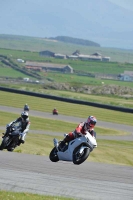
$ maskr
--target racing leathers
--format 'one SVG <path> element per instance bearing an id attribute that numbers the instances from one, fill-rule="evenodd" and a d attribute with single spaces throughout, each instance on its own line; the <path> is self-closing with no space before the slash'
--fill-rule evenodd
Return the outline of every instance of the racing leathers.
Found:
<path id="1" fill-rule="evenodd" d="M 24 111 L 25 111 L 29 112 L 29 108 L 28 104 L 25 104 L 24 107 Z"/>
<path id="2" fill-rule="evenodd" d="M 9 124 L 10 125 L 14 124 L 16 126 L 17 130 L 16 131 L 20 133 L 21 136 L 20 141 L 21 143 L 25 143 L 24 142 L 25 137 L 29 130 L 30 124 L 29 118 L 28 117 L 25 121 L 22 117 L 17 118 L 15 121 L 14 121 Z"/>
<path id="3" fill-rule="evenodd" d="M 96 133 L 93 128 L 90 127 L 88 130 L 86 127 L 86 122 L 81 122 L 76 128 L 73 132 L 71 132 L 67 135 L 66 136 L 63 141 L 64 142 L 68 142 L 74 139 L 83 135 L 86 135 L 86 131 L 88 131 L 92 136 L 96 138 Z"/>

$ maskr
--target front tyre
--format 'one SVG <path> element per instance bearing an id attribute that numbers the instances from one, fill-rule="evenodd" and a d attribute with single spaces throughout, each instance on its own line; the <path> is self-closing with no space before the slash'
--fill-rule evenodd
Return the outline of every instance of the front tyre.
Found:
<path id="1" fill-rule="evenodd" d="M 12 147 L 13 148 L 8 148 L 7 151 L 12 152 L 13 152 L 14 148 Z"/>
<path id="2" fill-rule="evenodd" d="M 10 142 L 11 142 L 9 137 L 5 137 L 2 142 L 0 148 L 0 150 L 6 149 Z"/>
<path id="3" fill-rule="evenodd" d="M 59 160 L 57 153 L 57 150 L 55 146 L 50 153 L 49 158 L 52 162 L 58 162 Z"/>
<path id="4" fill-rule="evenodd" d="M 90 149 L 89 148 L 85 148 L 81 154 L 80 151 L 81 145 L 79 146 L 74 150 L 73 155 L 73 163 L 77 165 L 78 165 L 84 162 L 88 157 L 90 153 Z"/>

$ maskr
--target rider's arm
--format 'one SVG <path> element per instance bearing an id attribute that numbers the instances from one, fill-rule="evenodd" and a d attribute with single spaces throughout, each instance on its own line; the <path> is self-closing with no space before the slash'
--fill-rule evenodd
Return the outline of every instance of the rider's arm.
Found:
<path id="1" fill-rule="evenodd" d="M 8 126 L 10 126 L 14 124 L 15 124 L 20 121 L 21 118 L 20 117 L 15 120 L 9 123 Z"/>
<path id="2" fill-rule="evenodd" d="M 23 133 L 27 133 L 29 130 L 30 126 L 30 122 L 28 122 L 26 127 L 24 131 L 23 132 Z"/>
<path id="3" fill-rule="evenodd" d="M 81 132 L 83 125 L 83 123 L 80 123 L 75 130 L 74 133 L 78 135 L 76 136 L 81 136 L 82 134 L 82 130 Z"/>
<path id="4" fill-rule="evenodd" d="M 93 130 L 89 131 L 89 132 L 92 136 L 96 138 L 96 132 Z"/>

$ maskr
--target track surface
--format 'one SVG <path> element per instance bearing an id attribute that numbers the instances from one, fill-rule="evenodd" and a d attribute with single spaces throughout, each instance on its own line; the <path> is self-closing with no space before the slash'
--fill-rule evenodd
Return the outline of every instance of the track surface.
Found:
<path id="1" fill-rule="evenodd" d="M 133 168 L 127 166 L 113 165 L 97 163 L 89 162 L 85 162 L 78 166 L 75 165 L 70 162 L 66 162 L 60 161 L 56 163 L 51 162 L 48 157 L 36 155 L 21 154 L 13 152 L 0 151 L 0 190 L 7 190 L 29 192 L 33 193 L 55 195 L 71 197 L 76 198 L 82 200 L 123 200 L 127 199 L 129 200 L 133 200 Z M 30 115 L 41 117 L 56 118 L 48 113 L 44 113 L 35 111 L 30 111 Z M 61 115 L 55 117 L 57 118 L 60 120 L 77 122 L 82 121 L 82 119 L 71 117 L 63 116 L 59 116 Z M 20 113 L 20 109 L 11 108 L 0 106 L 0 110 L 9 112 Z M 110 128 L 111 123 L 99 122 L 98 126 L 102 126 Z M 132 133 L 133 127 L 123 125 L 122 129 L 124 130 L 124 126 L 131 133 L 130 137 L 132 138 Z M 117 130 L 121 130 L 121 125 L 115 125 Z M 113 123 L 114 130 L 115 128 Z"/>

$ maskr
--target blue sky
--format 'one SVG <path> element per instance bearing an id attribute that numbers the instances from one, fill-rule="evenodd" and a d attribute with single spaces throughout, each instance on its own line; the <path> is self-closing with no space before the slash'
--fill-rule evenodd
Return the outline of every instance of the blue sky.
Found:
<path id="1" fill-rule="evenodd" d="M 116 4 L 125 8 L 133 11 L 133 0 L 108 0 L 111 2 Z"/>

